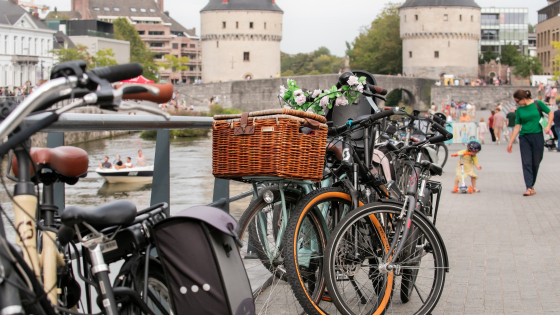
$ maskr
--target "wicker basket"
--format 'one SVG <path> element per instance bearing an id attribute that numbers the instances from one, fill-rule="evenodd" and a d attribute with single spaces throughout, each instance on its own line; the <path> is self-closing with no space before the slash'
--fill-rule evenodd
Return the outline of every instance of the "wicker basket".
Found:
<path id="1" fill-rule="evenodd" d="M 325 118 L 318 115 L 287 109 L 278 109 L 234 115 L 224 115 L 214 116 L 213 133 L 213 176 L 220 178 L 231 179 L 243 181 L 242 176 L 275 176 L 292 179 L 319 181 L 322 179 L 327 132 L 327 126 L 321 122 L 325 122 Z M 300 132 L 300 126 L 307 125 L 314 124 L 316 129 L 314 133 L 307 135 Z"/>

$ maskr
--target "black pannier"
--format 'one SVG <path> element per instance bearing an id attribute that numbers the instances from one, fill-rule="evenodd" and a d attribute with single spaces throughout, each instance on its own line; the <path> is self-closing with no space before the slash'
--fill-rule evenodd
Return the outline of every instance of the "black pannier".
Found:
<path id="1" fill-rule="evenodd" d="M 204 206 L 196 206 L 185 210 L 172 217 L 157 223 L 153 228 L 158 254 L 163 265 L 167 281 L 174 314 L 221 314 L 244 315 L 256 314 L 251 289 L 243 263 L 237 248 L 240 242 L 235 233 L 238 223 L 228 214 L 220 209 Z"/>

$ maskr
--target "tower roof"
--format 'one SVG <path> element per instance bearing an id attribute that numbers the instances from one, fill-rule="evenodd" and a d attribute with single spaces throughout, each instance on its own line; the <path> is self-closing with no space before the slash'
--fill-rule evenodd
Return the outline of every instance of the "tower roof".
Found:
<path id="1" fill-rule="evenodd" d="M 206 11 L 223 10 L 248 10 L 269 11 L 273 11 L 284 12 L 275 4 L 275 0 L 226 0 L 226 2 L 223 0 L 210 0 L 208 4 L 200 12 Z"/>
<path id="2" fill-rule="evenodd" d="M 474 0 L 407 0 L 400 8 L 414 7 L 435 6 L 440 6 L 449 7 L 453 6 L 464 7 L 471 7 L 480 8 L 475 2 Z"/>

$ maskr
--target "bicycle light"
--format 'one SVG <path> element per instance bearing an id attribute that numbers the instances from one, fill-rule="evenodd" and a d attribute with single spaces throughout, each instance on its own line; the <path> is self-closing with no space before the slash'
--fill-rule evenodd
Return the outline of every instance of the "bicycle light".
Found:
<path id="1" fill-rule="evenodd" d="M 269 204 L 271 204 L 274 200 L 274 193 L 272 191 L 268 190 L 264 192 L 263 197 L 264 201 Z"/>

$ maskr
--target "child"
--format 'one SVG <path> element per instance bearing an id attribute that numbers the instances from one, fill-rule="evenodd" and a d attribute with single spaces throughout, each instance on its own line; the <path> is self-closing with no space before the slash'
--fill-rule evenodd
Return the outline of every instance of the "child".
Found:
<path id="1" fill-rule="evenodd" d="M 462 157 L 462 159 L 465 175 L 471 176 L 472 187 L 474 192 L 480 192 L 480 190 L 476 188 L 476 179 L 479 177 L 474 173 L 473 166 L 480 170 L 481 170 L 481 166 L 478 165 L 478 160 L 476 155 L 481 149 L 481 145 L 476 141 L 470 141 L 467 145 L 467 150 L 462 150 L 458 152 L 459 154 L 468 152 L 472 155 L 466 155 Z M 453 193 L 458 193 L 458 186 L 459 182 L 462 178 L 461 163 L 460 159 L 456 171 L 456 177 L 454 186 Z"/>
<path id="2" fill-rule="evenodd" d="M 485 133 L 489 131 L 488 128 L 487 124 L 485 122 L 484 118 L 481 118 L 479 125 L 479 137 L 482 144 L 484 144 L 484 137 Z"/>

